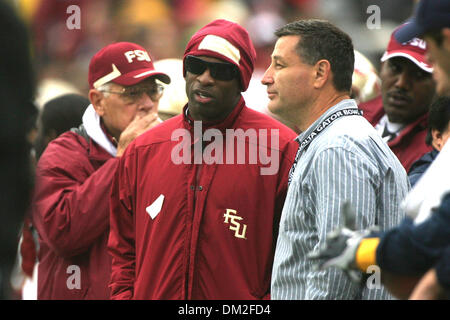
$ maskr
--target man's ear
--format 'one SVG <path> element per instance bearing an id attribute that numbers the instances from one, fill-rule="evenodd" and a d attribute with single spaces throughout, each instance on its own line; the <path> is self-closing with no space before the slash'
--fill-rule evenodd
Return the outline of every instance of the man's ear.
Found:
<path id="1" fill-rule="evenodd" d="M 105 111 L 104 108 L 104 102 L 103 104 L 104 97 L 103 93 L 95 89 L 91 89 L 88 94 L 90 102 L 91 102 L 95 110 L 99 116 L 103 116 Z"/>
<path id="2" fill-rule="evenodd" d="M 318 89 L 323 87 L 327 82 L 330 76 L 331 67 L 329 61 L 324 59 L 322 59 L 317 62 L 314 67 L 315 74 L 314 87 Z"/>

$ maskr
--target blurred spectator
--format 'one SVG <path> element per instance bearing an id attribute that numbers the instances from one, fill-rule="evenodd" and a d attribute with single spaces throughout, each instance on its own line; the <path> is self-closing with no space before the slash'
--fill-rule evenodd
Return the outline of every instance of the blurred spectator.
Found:
<path id="1" fill-rule="evenodd" d="M 428 130 L 426 138 L 426 143 L 434 149 L 427 153 L 418 160 L 414 162 L 408 174 L 411 185 L 413 187 L 422 175 L 427 169 L 437 156 L 450 136 L 450 97 L 441 97 L 432 104 L 430 108 L 428 120 Z"/>
<path id="2" fill-rule="evenodd" d="M 78 127 L 82 121 L 82 115 L 91 102 L 86 97 L 76 94 L 65 94 L 48 101 L 44 106 L 39 118 L 38 127 L 38 135 L 35 142 L 35 146 L 37 161 L 49 143 L 63 133 L 74 127 Z"/>
<path id="3" fill-rule="evenodd" d="M 66 24 L 70 14 L 66 12 L 69 6 L 74 5 L 82 8 L 84 12 L 87 0 L 46 0 L 39 1 L 32 18 L 32 28 L 34 44 L 38 58 L 43 62 L 51 61 L 51 59 L 71 59 L 79 47 L 83 39 L 85 30 L 84 28 L 69 30 Z"/>
<path id="4" fill-rule="evenodd" d="M 118 28 L 118 40 L 139 43 L 145 48 L 151 48 L 153 58 L 158 60 L 168 58 L 173 58 L 181 56 L 183 48 L 179 48 L 180 37 L 180 33 L 177 27 L 177 22 L 172 19 L 172 12 L 171 8 L 166 1 L 158 0 L 132 0 L 130 1 L 122 1 L 117 7 L 114 20 Z"/>
<path id="5" fill-rule="evenodd" d="M 349 34 L 356 45 L 356 49 L 361 52 L 372 62 L 378 62 L 386 47 L 386 44 L 389 40 L 392 30 L 406 19 L 410 10 L 413 6 L 413 0 L 398 0 L 394 1 L 376 0 L 341 0 L 337 1 L 333 0 L 317 0 L 317 4 L 314 17 L 326 19 L 334 23 L 343 30 Z M 379 65 L 377 64 L 377 70 L 379 70 Z"/>
<path id="6" fill-rule="evenodd" d="M 165 59 L 154 62 L 155 70 L 164 70 L 164 72 L 168 74 L 171 79 L 170 84 L 161 83 L 164 87 L 164 94 L 160 100 L 158 108 L 158 116 L 164 121 L 181 113 L 188 100 L 185 89 L 185 80 L 183 76 L 183 61 L 180 59 Z"/>
<path id="7" fill-rule="evenodd" d="M 49 143 L 60 135 L 74 127 L 78 127 L 82 122 L 82 116 L 90 102 L 86 97 L 76 94 L 66 94 L 49 100 L 43 107 L 39 117 L 37 126 L 38 130 L 37 136 L 34 142 L 35 158 L 36 163 Z M 27 215 L 25 218 L 20 239 L 18 257 L 11 280 L 14 288 L 18 295 L 26 296 L 27 299 L 37 299 L 37 289 L 35 269 L 35 265 L 37 261 L 38 236 L 32 224 L 31 218 Z"/>
<path id="8" fill-rule="evenodd" d="M 81 92 L 72 84 L 66 80 L 64 80 L 57 78 L 48 78 L 42 79 L 38 82 L 35 102 L 38 108 L 42 111 L 44 104 L 53 99 L 61 95 L 68 94 L 81 94 Z"/>
<path id="9" fill-rule="evenodd" d="M 381 81 L 374 66 L 372 64 L 363 54 L 356 50 L 355 51 L 355 59 L 354 72 L 352 78 L 352 89 L 351 98 L 356 100 L 357 104 L 368 101 L 380 95 L 381 91 Z"/>
<path id="10" fill-rule="evenodd" d="M 24 15 L 30 15 L 30 29 L 33 35 L 33 42 L 36 66 L 39 81 L 49 78 L 67 79 L 83 93 L 88 89 L 84 83 L 87 76 L 87 67 L 90 57 L 101 48 L 117 39 L 117 29 L 114 18 L 118 5 L 123 0 L 77 0 L 73 1 L 65 0 L 38 0 L 32 5 L 19 5 L 24 11 Z M 28 1 L 22 0 L 22 4 Z"/>
<path id="11" fill-rule="evenodd" d="M 103 38 L 101 43 L 109 38 L 107 37 L 115 34 L 111 18 L 118 1 L 115 0 L 40 0 L 32 17 L 31 25 L 33 34 L 33 38 L 37 56 L 41 63 L 49 63 L 53 60 L 72 60 L 75 56 L 79 54 L 91 36 L 99 39 Z"/>
<path id="12" fill-rule="evenodd" d="M 0 40 L 2 44 L 0 51 L 0 97 L 1 104 L 0 111 L 0 137 L 2 154 L 0 162 L 0 196 L 1 202 L 0 219 L 0 299 L 11 299 L 10 275 L 16 256 L 20 227 L 29 204 L 29 199 L 33 181 L 32 177 L 30 159 L 30 144 L 27 140 L 27 136 L 32 128 L 37 111 L 32 103 L 35 87 L 34 76 L 31 64 L 29 42 L 27 31 L 23 23 L 11 7 L 3 1 L 0 4 Z"/>
<path id="13" fill-rule="evenodd" d="M 214 0 L 216 1 L 211 1 L 201 21 L 196 21 L 196 24 L 207 23 L 217 19 L 224 19 L 238 23 L 243 24 L 249 17 L 249 9 L 247 5 L 244 1 L 238 0 Z"/>
<path id="14" fill-rule="evenodd" d="M 173 16 L 174 20 L 179 24 L 180 30 L 182 30 L 187 27 L 194 25 L 202 16 L 204 12 L 206 12 L 210 0 L 172 0 Z"/>
<path id="15" fill-rule="evenodd" d="M 427 129 L 428 110 L 435 96 L 435 83 L 432 77 L 432 67 L 426 62 L 426 46 L 424 41 L 417 38 L 410 42 L 401 44 L 392 35 L 382 60 L 382 65 L 380 73 L 381 83 L 381 95 L 374 99 L 358 105 L 364 112 L 364 116 L 376 129 L 399 159 L 407 172 L 413 162 L 420 158 L 425 153 L 431 151 L 430 147 L 426 145 L 425 140 Z"/>

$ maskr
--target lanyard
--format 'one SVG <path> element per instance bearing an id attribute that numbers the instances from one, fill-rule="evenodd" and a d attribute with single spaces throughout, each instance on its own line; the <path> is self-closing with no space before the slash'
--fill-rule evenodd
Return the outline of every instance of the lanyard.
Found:
<path id="1" fill-rule="evenodd" d="M 335 112 L 330 115 L 319 124 L 316 127 L 310 134 L 299 143 L 299 148 L 297 151 L 295 159 L 293 164 L 289 172 L 288 185 L 290 185 L 293 175 L 296 166 L 302 152 L 302 151 L 306 151 L 309 146 L 314 139 L 326 128 L 332 124 L 333 122 L 342 117 L 348 116 L 352 116 L 356 115 L 361 116 L 363 115 L 363 111 L 359 109 L 353 108 L 347 108 Z"/>

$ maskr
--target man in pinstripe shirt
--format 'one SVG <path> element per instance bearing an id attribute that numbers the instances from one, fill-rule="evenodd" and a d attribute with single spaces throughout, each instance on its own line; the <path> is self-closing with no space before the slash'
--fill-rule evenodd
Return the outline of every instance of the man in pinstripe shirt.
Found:
<path id="1" fill-rule="evenodd" d="M 328 22 L 317 20 L 302 20 L 285 25 L 275 33 L 278 37 L 272 56 L 272 62 L 261 81 L 266 85 L 270 101 L 268 107 L 274 113 L 295 122 L 302 132 L 296 139 L 300 145 L 295 162 L 290 174 L 290 184 L 281 219 L 272 275 L 271 299 L 387 299 L 391 297 L 384 288 L 372 289 L 357 285 L 335 268 L 317 272 L 305 255 L 323 245 L 328 233 L 343 224 L 342 205 L 347 200 L 356 212 L 356 228 L 361 229 L 377 225 L 382 230 L 386 230 L 398 224 L 404 216 L 399 204 L 409 191 L 409 183 L 404 169 L 396 157 L 370 124 L 361 115 L 354 100 L 349 98 L 354 64 L 353 46 L 350 37 Z"/>

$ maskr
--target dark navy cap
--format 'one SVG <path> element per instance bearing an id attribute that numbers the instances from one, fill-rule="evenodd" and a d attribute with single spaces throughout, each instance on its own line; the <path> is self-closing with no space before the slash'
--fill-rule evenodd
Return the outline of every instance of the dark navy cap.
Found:
<path id="1" fill-rule="evenodd" d="M 450 27 L 450 0 L 422 0 L 416 8 L 413 17 L 395 32 L 394 36 L 398 42 L 403 43 L 408 41 L 416 37 L 420 37 L 426 32 L 446 27 Z"/>

